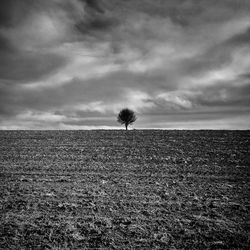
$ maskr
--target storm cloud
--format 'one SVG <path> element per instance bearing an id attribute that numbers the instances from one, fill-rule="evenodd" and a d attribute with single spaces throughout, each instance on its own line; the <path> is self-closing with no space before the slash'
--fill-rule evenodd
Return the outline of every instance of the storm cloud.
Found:
<path id="1" fill-rule="evenodd" d="M 250 129 L 250 2 L 245 0 L 199 0 L 68 0 L 2 0 L 0 4 L 0 129 L 68 129 L 119 128 L 115 118 L 119 110 L 124 107 L 132 108 L 138 115 L 138 121 L 134 124 L 135 128 L 197 129 Z"/>

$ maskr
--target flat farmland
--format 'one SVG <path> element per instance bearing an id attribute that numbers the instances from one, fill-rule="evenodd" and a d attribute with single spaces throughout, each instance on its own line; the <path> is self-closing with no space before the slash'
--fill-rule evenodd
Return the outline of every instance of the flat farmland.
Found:
<path id="1" fill-rule="evenodd" d="M 250 131 L 184 131 L 137 130 L 125 131 L 121 130 L 111 131 L 0 131 L 0 249 L 250 249 Z"/>

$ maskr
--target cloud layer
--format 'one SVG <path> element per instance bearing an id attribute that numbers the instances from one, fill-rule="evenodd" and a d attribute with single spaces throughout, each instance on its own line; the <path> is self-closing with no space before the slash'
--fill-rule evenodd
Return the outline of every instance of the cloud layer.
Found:
<path id="1" fill-rule="evenodd" d="M 250 2 L 243 0 L 239 1 L 231 0 L 212 1 L 202 0 L 91 0 L 2 0 L 0 4 L 0 129 L 68 129 L 119 128 L 115 118 L 119 110 L 124 107 L 132 108 L 136 112 L 139 119 L 135 124 L 135 128 L 218 129 L 250 129 Z"/>

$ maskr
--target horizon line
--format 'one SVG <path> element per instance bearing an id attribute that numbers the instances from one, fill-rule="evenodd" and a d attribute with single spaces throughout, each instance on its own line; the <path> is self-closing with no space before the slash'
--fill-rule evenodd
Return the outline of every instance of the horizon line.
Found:
<path id="1" fill-rule="evenodd" d="M 225 129 L 221 128 L 219 129 L 213 128 L 215 129 L 209 128 L 192 129 L 182 128 L 138 128 L 134 129 L 128 129 L 127 131 L 148 131 L 152 130 L 157 131 L 198 131 L 250 131 L 250 127 L 249 129 Z M 86 129 L 0 129 L 0 131 L 125 131 L 127 130 L 125 129 L 117 129 L 113 128 L 109 129 L 105 128 L 98 128 L 88 129 L 84 128 Z"/>

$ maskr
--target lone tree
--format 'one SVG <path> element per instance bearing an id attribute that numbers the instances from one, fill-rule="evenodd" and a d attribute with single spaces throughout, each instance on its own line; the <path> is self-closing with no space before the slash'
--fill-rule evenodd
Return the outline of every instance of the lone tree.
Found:
<path id="1" fill-rule="evenodd" d="M 129 125 L 136 121 L 136 119 L 137 119 L 135 114 L 134 111 L 131 110 L 127 108 L 123 109 L 119 112 L 117 119 L 118 122 L 122 124 L 125 124 L 126 131 L 128 129 L 128 125 Z"/>

